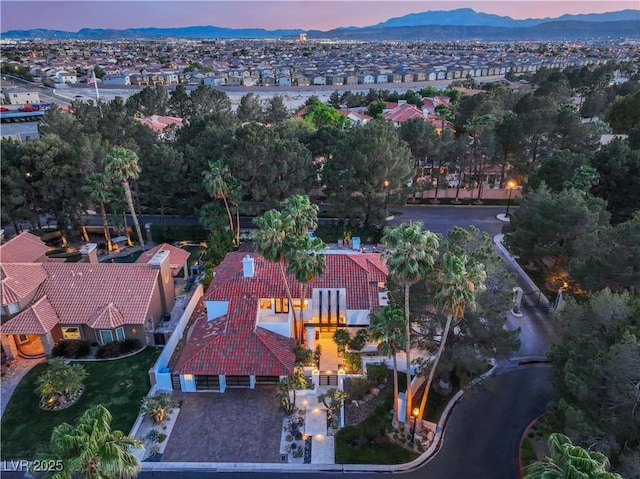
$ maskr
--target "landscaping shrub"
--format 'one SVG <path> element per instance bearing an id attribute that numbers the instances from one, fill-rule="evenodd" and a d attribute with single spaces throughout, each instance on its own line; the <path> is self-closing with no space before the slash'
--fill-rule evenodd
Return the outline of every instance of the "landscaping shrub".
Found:
<path id="1" fill-rule="evenodd" d="M 366 378 L 350 378 L 349 399 L 352 400 L 362 400 L 370 391 L 373 386 L 372 382 Z"/>
<path id="2" fill-rule="evenodd" d="M 362 366 L 362 362 L 361 357 L 359 353 L 351 352 L 345 352 L 343 356 L 344 358 L 346 371 L 352 373 L 356 373 L 361 370 Z"/>
<path id="3" fill-rule="evenodd" d="M 383 364 L 367 364 L 367 378 L 369 378 L 374 385 L 382 384 L 389 376 L 390 372 L 386 364 L 382 363 Z"/>
<path id="4" fill-rule="evenodd" d="M 151 231 L 154 242 L 159 244 L 164 242 L 171 243 L 178 241 L 192 240 L 198 242 L 206 240 L 208 235 L 207 231 L 199 225 L 179 225 L 157 224 L 151 224 Z"/>
<path id="5" fill-rule="evenodd" d="M 315 366 L 315 361 L 313 357 L 313 352 L 309 349 L 304 348 L 300 345 L 296 345 L 294 348 L 295 359 L 295 363 L 305 366 Z"/>
<path id="6" fill-rule="evenodd" d="M 138 350 L 142 348 L 140 340 L 136 338 L 131 339 L 126 339 L 120 342 L 120 348 L 121 354 L 127 354 Z"/>
<path id="7" fill-rule="evenodd" d="M 156 423 L 163 423 L 167 418 L 168 413 L 179 404 L 178 400 L 170 393 L 159 393 L 154 396 L 145 397 L 142 402 L 141 413 L 151 415 Z"/>
<path id="8" fill-rule="evenodd" d="M 121 347 L 120 342 L 115 341 L 102 346 L 97 350 L 96 357 L 100 359 L 104 359 L 113 358 L 117 357 L 121 355 Z"/>
<path id="9" fill-rule="evenodd" d="M 52 353 L 53 357 L 63 357 L 72 359 L 83 358 L 89 354 L 90 350 L 90 342 L 83 340 L 62 340 L 52 348 Z"/>
<path id="10" fill-rule="evenodd" d="M 360 329 L 353 338 L 352 337 L 349 343 L 349 349 L 356 351 L 361 351 L 363 347 L 367 344 L 369 337 L 368 331 L 365 329 Z"/>
<path id="11" fill-rule="evenodd" d="M 382 228 L 370 225 L 359 226 L 355 225 L 349 225 L 343 221 L 326 221 L 318 225 L 315 231 L 316 236 L 323 240 L 326 243 L 334 243 L 345 238 L 345 232 L 349 231 L 352 237 L 360 237 L 363 243 L 376 244 L 380 242 L 382 235 Z"/>
<path id="12" fill-rule="evenodd" d="M 134 338 L 135 339 L 126 339 L 122 341 L 115 341 L 102 346 L 97 350 L 96 357 L 100 359 L 115 358 L 138 350 L 142 348 L 142 344 L 138 339 Z"/>

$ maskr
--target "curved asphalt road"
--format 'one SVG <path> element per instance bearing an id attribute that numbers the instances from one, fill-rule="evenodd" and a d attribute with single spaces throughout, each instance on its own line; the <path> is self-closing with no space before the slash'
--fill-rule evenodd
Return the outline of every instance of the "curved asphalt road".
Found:
<path id="1" fill-rule="evenodd" d="M 527 425 L 544 411 L 548 402 L 554 398 L 549 381 L 549 367 L 545 365 L 527 365 L 514 368 L 487 379 L 466 394 L 453 411 L 445 428 L 445 433 L 441 449 L 429 462 L 411 472 L 403 473 L 402 477 L 409 479 L 519 479 L 518 458 L 519 441 Z M 324 479 L 349 476 L 360 478 L 372 478 L 387 474 L 365 472 L 350 474 L 332 472 L 322 473 L 271 473 L 265 472 L 243 473 L 219 473 L 182 470 L 162 472 L 143 472 L 138 477 L 165 479 L 175 478 L 188 479 L 199 479 L 213 476 L 217 478 L 304 479 L 311 478 Z"/>

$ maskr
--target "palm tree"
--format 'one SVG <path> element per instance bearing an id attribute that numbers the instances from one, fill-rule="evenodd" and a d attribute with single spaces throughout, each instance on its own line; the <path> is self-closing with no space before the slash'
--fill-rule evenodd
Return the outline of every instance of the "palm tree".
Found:
<path id="1" fill-rule="evenodd" d="M 452 323 L 463 318 L 466 309 L 474 310 L 476 306 L 476 294 L 484 288 L 484 281 L 487 275 L 482 264 L 478 263 L 469 263 L 469 258 L 465 255 L 457 256 L 447 251 L 442 258 L 442 267 L 438 274 L 436 282 L 436 292 L 434 301 L 439 310 L 447 316 L 445 327 L 440 340 L 438 351 L 431 367 L 428 379 L 425 386 L 418 417 L 422 418 L 434 377 L 441 357 L 444 350 Z"/>
<path id="2" fill-rule="evenodd" d="M 295 195 L 282 201 L 283 212 L 283 216 L 287 221 L 287 230 L 292 233 L 299 236 L 306 235 L 309 230 L 314 230 L 317 226 L 318 206 L 310 202 L 309 197 L 302 195 Z"/>
<path id="3" fill-rule="evenodd" d="M 334 332 L 333 336 L 333 340 L 337 346 L 338 355 L 342 356 L 345 351 L 347 346 L 351 340 L 351 336 L 349 332 L 344 328 L 339 328 Z"/>
<path id="4" fill-rule="evenodd" d="M 258 252 L 268 261 L 277 263 L 281 272 L 289 304 L 293 307 L 293 301 L 288 280 L 285 271 L 285 241 L 286 235 L 285 226 L 282 215 L 279 211 L 273 210 L 265 212 L 262 216 L 254 218 L 254 222 L 258 229 L 254 237 L 254 243 Z M 296 312 L 293 308 L 294 324 L 296 323 Z M 296 340 L 297 338 L 297 329 L 296 331 Z"/>
<path id="5" fill-rule="evenodd" d="M 586 450 L 579 446 L 573 445 L 571 441 L 567 436 L 557 433 L 551 433 L 547 441 L 551 456 L 532 464 L 525 469 L 525 479 L 572 479 L 576 478 L 585 479 L 623 479 L 619 474 L 607 471 L 610 466 L 609 459 L 604 455 L 598 452 Z"/>
<path id="6" fill-rule="evenodd" d="M 67 400 L 70 394 L 74 393 L 79 390 L 88 374 L 83 366 L 78 363 L 68 363 L 62 358 L 53 358 L 47 362 L 48 368 L 36 380 L 36 387 L 35 392 L 39 394 L 43 402 L 55 402 L 61 399 Z"/>
<path id="7" fill-rule="evenodd" d="M 423 229 L 421 223 L 411 222 L 392 227 L 385 227 L 384 234 L 382 241 L 386 248 L 383 254 L 386 262 L 390 277 L 404 287 L 404 310 L 406 334 L 406 342 L 405 346 L 406 358 L 407 391 L 406 396 L 406 421 L 410 421 L 412 406 L 411 375 L 410 359 L 411 339 L 410 303 L 409 296 L 410 286 L 426 278 L 427 274 L 432 268 L 438 255 L 439 238 L 435 233 Z"/>
<path id="8" fill-rule="evenodd" d="M 85 178 L 87 183 L 83 189 L 85 192 L 89 194 L 89 199 L 93 202 L 98 204 L 102 220 L 107 251 L 111 252 L 113 248 L 111 242 L 110 231 L 105 206 L 111 199 L 111 191 L 108 179 L 104 174 L 98 173 L 92 173 Z"/>
<path id="9" fill-rule="evenodd" d="M 300 286 L 300 312 L 298 322 L 295 326 L 297 338 L 302 342 L 303 338 L 303 312 L 307 286 L 312 281 L 317 277 L 322 275 L 326 266 L 325 255 L 321 253 L 325 248 L 323 241 L 317 238 L 311 238 L 306 234 L 303 236 L 293 236 L 290 241 L 285 242 L 286 246 L 285 253 L 288 264 L 287 272 L 293 274 Z"/>
<path id="10" fill-rule="evenodd" d="M 234 227 L 233 220 L 227 199 L 229 195 L 227 180 L 230 175 L 229 167 L 220 160 L 209 163 L 209 170 L 202 173 L 203 177 L 203 186 L 212 198 L 222 198 L 228 216 L 229 224 L 229 228 L 232 233 L 234 232 Z"/>
<path id="11" fill-rule="evenodd" d="M 382 307 L 377 314 L 370 314 L 370 324 L 368 328 L 370 336 L 373 341 L 380 341 L 380 352 L 384 355 L 392 357 L 393 363 L 394 399 L 394 406 L 393 425 L 397 424 L 398 420 L 398 396 L 399 392 L 398 379 L 398 373 L 396 357 L 397 351 L 402 350 L 406 342 L 405 319 L 402 310 L 391 307 Z"/>
<path id="12" fill-rule="evenodd" d="M 141 466 L 136 456 L 130 451 L 130 447 L 143 448 L 142 442 L 119 431 L 111 431 L 111 425 L 112 415 L 103 405 L 99 404 L 85 411 L 79 419 L 75 427 L 64 422 L 53 429 L 50 442 L 51 453 L 41 453 L 36 455 L 35 459 L 39 461 L 62 461 L 62 470 L 58 472 L 51 471 L 46 477 L 54 479 L 71 479 L 76 477 L 83 479 L 133 478 L 140 472 Z"/>
<path id="13" fill-rule="evenodd" d="M 138 158 L 135 152 L 122 147 L 114 147 L 107 155 L 104 160 L 106 173 L 121 183 L 122 187 L 124 188 L 125 196 L 134 224 L 141 248 L 144 250 L 144 241 L 136 213 L 134 208 L 129 181 L 131 179 L 137 179 L 141 170 L 138 164 Z"/>

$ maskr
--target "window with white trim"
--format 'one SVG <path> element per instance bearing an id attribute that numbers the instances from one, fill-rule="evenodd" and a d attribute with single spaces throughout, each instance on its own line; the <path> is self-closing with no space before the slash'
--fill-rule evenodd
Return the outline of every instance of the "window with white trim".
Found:
<path id="1" fill-rule="evenodd" d="M 122 341 L 125 340 L 125 334 L 124 329 L 123 327 L 119 327 L 115 329 L 116 337 L 118 341 Z"/>
<path id="2" fill-rule="evenodd" d="M 111 330 L 100 330 L 99 333 L 101 342 L 103 345 L 108 343 L 113 342 L 113 335 Z"/>
<path id="3" fill-rule="evenodd" d="M 8 308 L 9 314 L 15 314 L 19 312 L 20 310 L 19 304 L 18 302 L 8 303 Z"/>

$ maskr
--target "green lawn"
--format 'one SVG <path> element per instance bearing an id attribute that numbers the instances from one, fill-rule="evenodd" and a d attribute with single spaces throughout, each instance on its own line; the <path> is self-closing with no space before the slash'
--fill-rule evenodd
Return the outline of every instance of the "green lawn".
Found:
<path id="1" fill-rule="evenodd" d="M 338 432 L 335 438 L 335 456 L 337 464 L 400 464 L 409 462 L 416 458 L 417 454 L 390 442 L 385 435 L 385 430 L 390 427 L 392 418 L 390 411 L 394 402 L 391 394 L 386 401 L 376 410 L 374 414 L 358 425 L 345 427 Z"/>
<path id="2" fill-rule="evenodd" d="M 147 394 L 150 387 L 148 371 L 158 357 L 160 350 L 155 348 L 148 348 L 133 356 L 118 360 L 82 363 L 89 373 L 84 393 L 76 404 L 64 410 L 51 412 L 40 409 L 38 396 L 34 391 L 36 378 L 46 367 L 45 363 L 39 364 L 27 373 L 18 386 L 11 398 L 1 422 L 2 439 L 1 446 L 2 459 L 31 459 L 35 453 L 46 450 L 54 426 L 66 422 L 72 424 L 85 410 L 99 403 L 104 404 L 113 416 L 112 428 L 128 434 L 137 416 L 142 398 Z"/>

